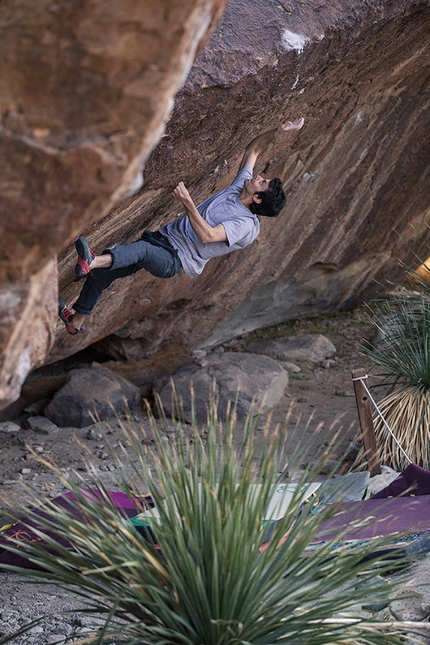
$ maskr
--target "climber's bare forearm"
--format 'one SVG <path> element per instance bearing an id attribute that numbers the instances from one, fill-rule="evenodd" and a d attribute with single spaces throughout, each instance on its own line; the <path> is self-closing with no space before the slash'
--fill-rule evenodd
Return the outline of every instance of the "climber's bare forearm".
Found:
<path id="1" fill-rule="evenodd" d="M 246 166 L 254 167 L 257 158 L 270 144 L 278 136 L 287 133 L 287 132 L 301 129 L 305 120 L 301 118 L 293 122 L 288 122 L 266 132 L 258 136 L 249 143 L 246 149 L 241 162 L 239 170 Z"/>
<path id="2" fill-rule="evenodd" d="M 221 242 L 227 241 L 226 233 L 223 225 L 222 224 L 212 227 L 202 218 L 183 182 L 180 182 L 173 191 L 173 195 L 181 202 L 189 218 L 192 228 L 202 243 Z"/>

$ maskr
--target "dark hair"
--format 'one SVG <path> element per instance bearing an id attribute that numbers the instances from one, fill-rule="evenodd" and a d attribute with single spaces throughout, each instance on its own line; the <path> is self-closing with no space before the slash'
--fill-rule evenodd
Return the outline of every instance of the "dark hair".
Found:
<path id="1" fill-rule="evenodd" d="M 269 188 L 265 191 L 257 193 L 261 199 L 261 203 L 252 202 L 250 209 L 252 213 L 263 216 L 272 217 L 276 217 L 285 205 L 287 200 L 283 188 L 281 180 L 278 178 L 270 180 Z"/>

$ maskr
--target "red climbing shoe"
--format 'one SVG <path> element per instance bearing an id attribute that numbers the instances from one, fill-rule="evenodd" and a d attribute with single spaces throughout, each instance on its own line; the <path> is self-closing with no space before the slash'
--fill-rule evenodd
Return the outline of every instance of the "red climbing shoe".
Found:
<path id="1" fill-rule="evenodd" d="M 61 300 L 59 300 L 59 315 L 62 321 L 64 322 L 67 333 L 71 335 L 75 335 L 79 333 L 85 333 L 85 329 L 77 329 L 71 324 L 73 319 L 73 315 L 71 311 L 67 307 L 65 303 Z"/>
<path id="2" fill-rule="evenodd" d="M 90 272 L 90 266 L 96 254 L 91 250 L 87 241 L 84 237 L 79 236 L 75 243 L 75 247 L 78 255 L 78 259 L 77 263 L 75 267 L 75 272 L 78 277 L 83 277 Z"/>

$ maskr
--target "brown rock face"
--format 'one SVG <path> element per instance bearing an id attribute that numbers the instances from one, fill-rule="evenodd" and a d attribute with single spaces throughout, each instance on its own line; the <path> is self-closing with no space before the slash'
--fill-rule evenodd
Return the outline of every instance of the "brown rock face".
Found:
<path id="1" fill-rule="evenodd" d="M 57 273 L 52 270 L 52 260 L 61 248 L 72 241 L 79 232 L 108 213 L 113 206 L 140 187 L 142 165 L 161 135 L 172 106 L 172 98 L 186 77 L 199 45 L 221 16 L 227 0 L 95 0 L 91 2 L 63 0 L 6 0 L 0 4 L 1 41 L 0 46 L 0 191 L 1 250 L 0 301 L 7 304 L 2 313 L 0 391 L 0 405 L 5 405 L 19 395 L 20 384 L 31 367 L 43 362 L 56 325 Z M 51 270 L 50 280 L 45 272 L 49 266 Z"/>
<path id="2" fill-rule="evenodd" d="M 44 9 L 26 30 L 57 34 L 50 24 L 58 24 L 58 36 L 36 50 L 25 81 L 7 82 L 1 96 L 17 96 L 3 112 L 3 142 L 7 164 L 0 180 L 8 192 L 3 213 L 18 213 L 8 224 L 3 238 L 7 267 L 2 276 L 6 294 L 35 270 L 46 244 L 52 254 L 67 240 L 61 251 L 59 267 L 61 294 L 70 305 L 81 287 L 73 281 L 73 236 L 82 231 L 97 252 L 115 242 L 133 241 L 144 228 L 157 229 L 178 212 L 170 193 L 177 182 L 183 179 L 197 203 L 229 183 L 234 176 L 244 148 L 251 138 L 284 120 L 304 115 L 306 122 L 302 132 L 274 145 L 260 158 L 256 171 L 282 178 L 290 199 L 279 218 L 263 221 L 259 240 L 243 251 L 211 262 L 200 277 L 191 280 L 182 274 L 169 280 L 158 280 L 143 272 L 112 285 L 99 302 L 86 335 L 69 339 L 59 323 L 55 345 L 47 360 L 61 359 L 114 332 L 124 339 L 140 339 L 147 352 L 177 341 L 192 348 L 213 346 L 241 332 L 291 318 L 351 306 L 373 291 L 376 281 L 396 277 L 398 258 L 412 263 L 412 251 L 426 259 L 428 239 L 430 138 L 429 81 L 430 8 L 425 0 L 290 2 L 231 0 L 222 23 L 193 68 L 185 86 L 178 96 L 164 136 L 145 166 L 145 184 L 137 196 L 119 201 L 130 189 L 146 154 L 161 133 L 169 91 L 186 68 L 173 52 L 190 57 L 192 38 L 180 38 L 169 23 L 171 2 L 156 4 L 149 23 L 130 21 L 125 7 L 120 21 L 113 16 L 118 3 L 103 3 L 103 31 L 95 39 L 87 26 L 94 17 L 83 2 L 81 21 L 74 10 L 56 17 Z M 154 68 L 139 61 L 136 30 L 145 29 L 155 38 L 164 28 L 165 40 L 158 39 Z M 20 60 L 9 29 L 1 61 Z M 179 1 L 177 22 L 181 34 L 191 9 Z M 22 106 L 33 91 L 38 98 L 28 113 Z M 39 84 L 43 69 L 54 69 L 50 82 Z M 80 88 L 69 107 L 66 88 Z M 208 26 L 209 4 L 197 3 Z M 2 4 L 0 15 L 7 26 L 12 20 Z M 50 88 L 54 104 L 48 106 L 46 90 Z M 163 83 L 156 82 L 161 66 Z M 80 83 L 72 84 L 78 69 Z"/>

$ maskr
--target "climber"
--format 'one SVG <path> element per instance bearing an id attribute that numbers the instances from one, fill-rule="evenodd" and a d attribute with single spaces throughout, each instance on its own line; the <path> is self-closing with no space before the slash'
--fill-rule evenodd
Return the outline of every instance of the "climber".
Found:
<path id="1" fill-rule="evenodd" d="M 258 175 L 253 179 L 253 169 L 258 156 L 277 136 L 302 128 L 304 122 L 302 118 L 281 125 L 256 137 L 246 148 L 237 175 L 230 186 L 220 191 L 196 207 L 184 183 L 180 182 L 173 191 L 173 195 L 183 206 L 185 213 L 155 232 L 145 231 L 140 239 L 129 244 L 114 246 L 97 255 L 91 250 L 85 237 L 79 237 L 75 245 L 78 257 L 75 272 L 78 277 L 88 276 L 79 295 L 71 310 L 61 299 L 59 303 L 59 314 L 69 334 L 74 335 L 85 332 L 84 321 L 91 313 L 102 293 L 115 279 L 131 275 L 143 268 L 156 277 L 165 278 L 174 277 L 182 268 L 190 278 L 201 273 L 209 259 L 220 256 L 245 247 L 252 243 L 259 233 L 258 215 L 272 217 L 277 216 L 287 202 L 280 179 L 265 179 Z"/>

